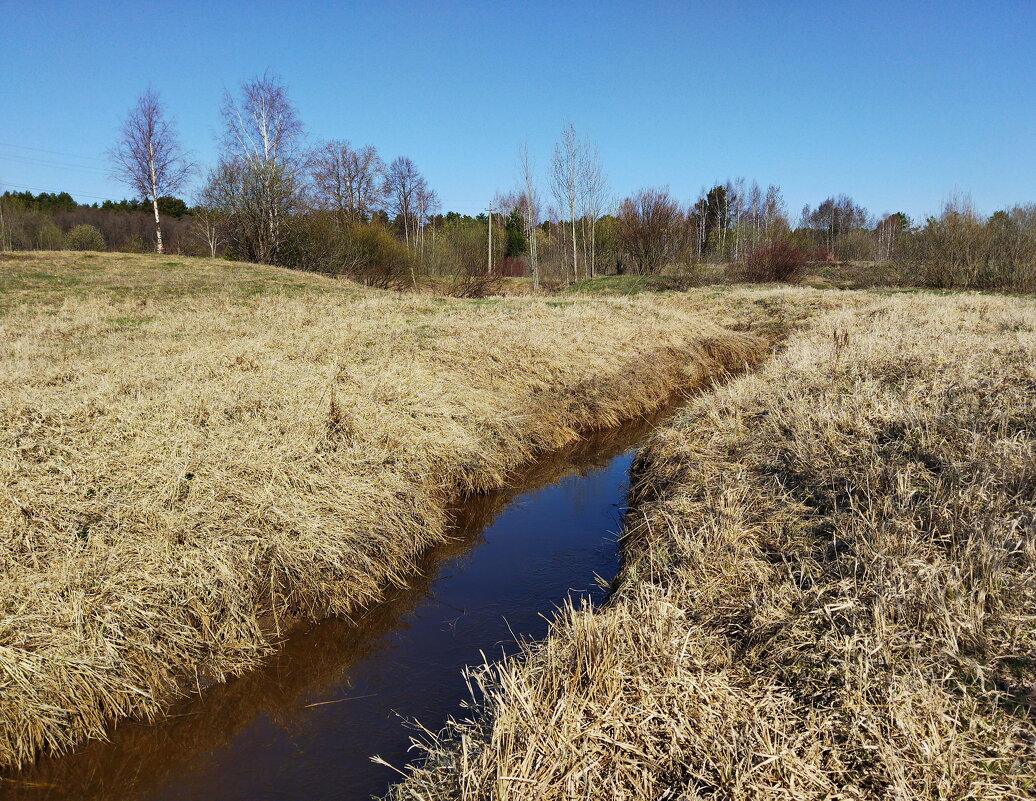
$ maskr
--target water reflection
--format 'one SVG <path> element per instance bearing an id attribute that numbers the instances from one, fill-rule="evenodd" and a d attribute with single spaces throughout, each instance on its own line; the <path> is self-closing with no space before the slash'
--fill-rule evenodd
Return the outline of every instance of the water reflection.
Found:
<path id="1" fill-rule="evenodd" d="M 603 591 L 594 576 L 611 577 L 617 567 L 614 537 L 625 500 L 630 449 L 644 439 L 658 418 L 598 434 L 516 475 L 508 489 L 468 498 L 454 509 L 456 538 L 426 556 L 421 577 L 352 621 L 332 619 L 295 632 L 263 667 L 180 705 L 172 717 L 155 724 L 125 722 L 114 731 L 109 743 L 92 742 L 70 756 L 44 760 L 0 783 L 3 798 L 54 801 L 61 799 L 188 799 L 365 798 L 385 791 L 393 772 L 369 760 L 377 752 L 396 765 L 406 761 L 409 732 L 402 720 L 415 718 L 432 728 L 440 726 L 467 694 L 460 668 L 513 649 L 515 636 L 541 636 L 547 626 L 542 617 L 571 593 L 599 597 Z"/>

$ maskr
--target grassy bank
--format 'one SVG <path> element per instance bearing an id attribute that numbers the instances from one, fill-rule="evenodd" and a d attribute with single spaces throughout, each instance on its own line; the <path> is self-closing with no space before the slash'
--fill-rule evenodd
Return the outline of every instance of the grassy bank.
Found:
<path id="1" fill-rule="evenodd" d="M 444 507 L 451 496 L 498 486 L 510 470 L 576 438 L 580 432 L 611 425 L 653 409 L 671 395 L 758 360 L 767 348 L 760 336 L 725 329 L 715 321 L 741 320 L 742 328 L 774 315 L 748 295 L 718 303 L 706 299 L 610 298 L 454 300 L 368 291 L 317 276 L 209 260 L 63 253 L 4 259 L 0 314 L 0 765 L 13 765 L 99 735 L 118 717 L 161 714 L 170 698 L 254 666 L 297 618 L 349 614 L 380 599 L 386 586 L 405 582 L 425 550 L 445 538 Z"/>
<path id="2" fill-rule="evenodd" d="M 601 610 L 564 610 L 546 640 L 528 646 L 524 659 L 483 668 L 472 677 L 482 700 L 469 719 L 424 742 L 429 759 L 394 790 L 397 798 L 1019 799 L 1036 797 L 1036 305 L 1031 300 L 985 297 L 892 296 L 821 318 L 760 369 L 698 400 L 640 456 L 624 547 L 624 564 L 609 604 Z"/>

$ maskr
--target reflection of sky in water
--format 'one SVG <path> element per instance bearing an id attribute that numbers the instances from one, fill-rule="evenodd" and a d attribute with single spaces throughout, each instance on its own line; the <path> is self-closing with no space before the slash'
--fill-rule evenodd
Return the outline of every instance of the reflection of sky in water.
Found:
<path id="1" fill-rule="evenodd" d="M 45 761 L 19 776 L 4 796 L 49 801 L 68 798 L 189 799 L 366 798 L 384 792 L 394 773 L 368 760 L 375 752 L 397 766 L 407 762 L 410 731 L 401 721 L 415 719 L 434 730 L 452 714 L 464 714 L 458 703 L 468 696 L 462 666 L 515 651 L 515 637 L 541 637 L 547 630 L 545 617 L 568 596 L 601 599 L 605 593 L 594 576 L 610 578 L 617 568 L 616 537 L 625 500 L 631 447 L 649 433 L 647 425 L 611 432 L 531 469 L 518 483 L 531 488 L 514 497 L 502 492 L 473 497 L 458 507 L 458 540 L 429 557 L 426 577 L 353 622 L 334 619 L 293 635 L 265 666 L 185 704 L 178 717 L 156 725 L 122 724 L 110 744 L 93 743 L 70 757 Z"/>

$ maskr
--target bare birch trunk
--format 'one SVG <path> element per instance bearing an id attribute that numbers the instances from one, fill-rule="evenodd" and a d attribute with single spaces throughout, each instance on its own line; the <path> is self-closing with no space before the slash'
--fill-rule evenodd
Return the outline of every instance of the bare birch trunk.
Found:
<path id="1" fill-rule="evenodd" d="M 160 254 L 164 253 L 163 247 L 162 236 L 160 224 L 160 218 L 157 200 L 153 195 L 152 200 L 156 229 L 156 237 L 157 253 Z"/>

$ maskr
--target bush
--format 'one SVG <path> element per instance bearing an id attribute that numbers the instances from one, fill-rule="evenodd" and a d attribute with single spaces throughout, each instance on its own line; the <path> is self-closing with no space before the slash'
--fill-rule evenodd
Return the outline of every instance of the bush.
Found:
<path id="1" fill-rule="evenodd" d="M 99 229 L 92 225 L 86 224 L 82 224 L 72 227 L 65 235 L 65 247 L 70 250 L 99 251 L 105 250 L 105 241 Z"/>
<path id="2" fill-rule="evenodd" d="M 500 276 L 483 273 L 450 276 L 442 285 L 442 293 L 447 296 L 458 298 L 483 298 L 500 294 L 503 289 L 503 282 Z"/>
<path id="3" fill-rule="evenodd" d="M 796 280 L 809 257 L 805 251 L 785 243 L 776 243 L 753 251 L 745 256 L 743 263 L 736 265 L 732 272 L 742 280 L 753 282 L 790 282 Z"/>
<path id="4" fill-rule="evenodd" d="M 827 247 L 822 246 L 817 248 L 808 255 L 809 261 L 827 264 L 837 264 L 838 260 L 835 253 Z"/>
<path id="5" fill-rule="evenodd" d="M 337 273 L 372 287 L 385 288 L 400 288 L 410 283 L 413 277 L 412 255 L 407 248 L 380 225 L 363 223 L 350 226 L 336 255 Z"/>

